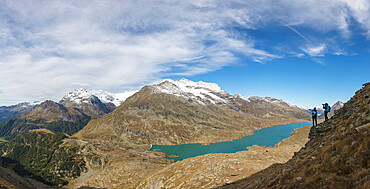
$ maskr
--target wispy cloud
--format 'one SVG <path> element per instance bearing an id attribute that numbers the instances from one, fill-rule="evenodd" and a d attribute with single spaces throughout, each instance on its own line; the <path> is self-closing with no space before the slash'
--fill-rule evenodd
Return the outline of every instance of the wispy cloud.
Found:
<path id="1" fill-rule="evenodd" d="M 304 48 L 301 49 L 310 56 L 316 57 L 319 56 L 324 56 L 325 50 L 326 50 L 326 46 L 325 44 L 321 44 L 317 46 L 311 46 Z"/>
<path id="2" fill-rule="evenodd" d="M 0 104 L 6 100 L 27 101 L 49 98 L 56 100 L 68 91 L 78 87 L 97 88 L 115 92 L 133 89 L 164 77 L 176 75 L 192 75 L 210 72 L 238 62 L 241 55 L 252 61 L 264 63 L 284 56 L 284 52 L 270 52 L 264 48 L 256 47 L 260 39 L 250 36 L 247 30 L 257 30 L 273 23 L 284 23 L 307 42 L 310 40 L 292 26 L 300 26 L 323 32 L 338 30 L 345 36 L 351 33 L 348 24 L 349 17 L 354 18 L 362 27 L 366 36 L 370 37 L 369 4 L 367 0 L 351 1 L 285 1 L 259 0 L 243 1 L 239 0 L 225 1 L 196 0 L 192 1 L 143 1 L 139 0 L 113 1 L 57 1 L 5 0 L 0 2 Z M 302 50 L 303 43 L 296 47 L 311 56 L 324 56 L 327 46 L 307 46 Z"/>

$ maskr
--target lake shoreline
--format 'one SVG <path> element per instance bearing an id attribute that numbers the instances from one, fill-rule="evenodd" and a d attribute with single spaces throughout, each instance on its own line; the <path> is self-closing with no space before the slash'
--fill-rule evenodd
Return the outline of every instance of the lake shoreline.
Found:
<path id="1" fill-rule="evenodd" d="M 296 129 L 311 125 L 311 123 L 306 121 L 304 122 L 291 123 L 285 124 L 272 126 L 253 131 L 253 134 L 229 141 L 220 142 L 216 143 L 193 143 L 174 145 L 151 145 L 150 151 L 162 152 L 166 154 L 165 158 L 177 161 L 180 161 L 189 158 L 207 154 L 212 153 L 235 153 L 240 151 L 244 151 L 248 150 L 248 147 L 255 145 L 261 146 L 272 147 L 284 139 L 291 137 L 290 133 Z M 265 139 L 266 135 L 272 135 Z"/>

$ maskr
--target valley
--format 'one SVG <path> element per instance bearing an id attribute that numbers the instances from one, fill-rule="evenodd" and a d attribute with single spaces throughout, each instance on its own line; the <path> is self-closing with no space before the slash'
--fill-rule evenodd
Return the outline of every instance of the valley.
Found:
<path id="1" fill-rule="evenodd" d="M 144 180 L 140 182 L 137 188 L 159 188 L 163 187 L 176 188 L 211 188 L 234 182 L 276 163 L 283 163 L 289 160 L 299 149 L 303 147 L 308 140 L 308 134 L 311 127 L 307 126 L 302 128 L 294 130 L 291 137 L 283 140 L 273 147 L 256 146 L 248 147 L 248 151 L 242 151 L 235 153 L 225 153 L 209 154 L 195 157 L 176 162 L 146 176 Z"/>
<path id="2" fill-rule="evenodd" d="M 174 165 L 174 161 L 166 158 L 166 153 L 147 150 L 153 145 L 173 145 L 193 143 L 212 143 L 229 141 L 251 135 L 257 130 L 279 124 L 303 122 L 309 121 L 310 116 L 305 110 L 281 100 L 269 97 L 243 97 L 239 95 L 231 95 L 220 88 L 217 84 L 201 82 L 194 82 L 184 79 L 178 81 L 166 80 L 158 84 L 146 86 L 139 91 L 123 100 L 117 108 L 113 103 L 101 100 L 96 96 L 80 89 L 72 92 L 67 95 L 58 103 L 50 101 L 43 102 L 32 110 L 21 115 L 13 121 L 17 123 L 24 123 L 20 120 L 25 120 L 27 124 L 8 124 L 7 133 L 3 134 L 11 141 L 2 148 L 7 157 L 16 158 L 9 153 L 14 147 L 30 143 L 20 143 L 24 137 L 37 136 L 42 138 L 54 136 L 59 136 L 59 132 L 66 133 L 65 129 L 59 130 L 63 124 L 57 124 L 58 130 L 49 125 L 61 121 L 72 124 L 64 125 L 69 127 L 78 121 L 86 119 L 90 121 L 86 126 L 78 127 L 71 127 L 77 129 L 61 138 L 53 149 L 62 152 L 63 156 L 48 156 L 51 162 L 49 166 L 55 170 L 43 169 L 43 179 L 49 180 L 54 184 L 68 183 L 67 187 L 76 188 L 84 186 L 93 187 L 122 188 L 130 188 L 147 185 L 141 182 L 150 175 L 169 166 Z M 260 169 L 274 162 L 285 162 L 289 155 L 284 155 L 285 159 L 280 157 L 272 149 L 272 153 L 268 153 L 270 161 L 257 165 Z M 301 145 L 297 145 L 286 154 L 291 154 Z M 21 152 L 19 160 L 22 164 L 22 157 L 28 153 Z M 69 168 L 64 166 L 75 161 L 75 165 Z M 259 147 L 254 146 L 248 151 L 242 152 L 251 152 Z M 36 136 L 32 130 L 39 129 Z M 305 142 L 307 137 L 303 137 L 301 142 Z M 243 159 L 241 155 L 235 158 Z M 46 132 L 45 128 L 53 131 Z M 28 170 L 35 170 L 30 166 Z M 70 162 L 70 158 L 76 159 Z M 35 122 L 38 124 L 28 124 Z M 31 146 L 40 144 L 30 144 Z M 243 154 L 239 152 L 235 154 Z"/>
<path id="3" fill-rule="evenodd" d="M 163 152 L 167 154 L 167 158 L 172 160 L 179 161 L 188 158 L 202 155 L 206 154 L 221 153 L 235 153 L 240 151 L 244 151 L 248 148 L 255 145 L 259 146 L 263 146 L 270 147 L 274 146 L 282 140 L 290 137 L 292 132 L 296 129 L 306 126 L 311 124 L 308 122 L 302 122 L 298 123 L 294 123 L 282 125 L 276 125 L 271 127 L 267 127 L 253 132 L 253 135 L 246 136 L 235 140 L 216 143 L 205 144 L 195 143 L 176 145 L 153 145 L 150 150 L 152 151 Z"/>
<path id="4" fill-rule="evenodd" d="M 370 115 L 370 61 L 370 0 L 295 1 L 277 0 L 189 0 L 152 1 L 144 0 L 102 1 L 96 0 L 90 1 L 0 0 L 0 188 L 21 189 L 221 189 L 271 188 L 276 189 L 317 189 L 370 189 Z"/>
<path id="5" fill-rule="evenodd" d="M 253 134 L 253 131 L 276 124 L 307 121 L 309 116 L 305 111 L 277 99 L 256 97 L 246 98 L 239 95 L 231 96 L 216 85 L 201 82 L 197 83 L 184 79 L 179 81 L 165 81 L 156 85 L 145 87 L 122 103 L 117 109 L 101 118 L 90 121 L 82 130 L 72 136 L 73 139 L 85 141 L 83 153 L 93 152 L 99 157 L 99 161 L 87 163 L 88 171 L 72 182 L 68 186 L 73 187 L 87 186 L 92 187 L 124 188 L 136 187 L 140 181 L 151 173 L 166 167 L 174 162 L 165 158 L 165 154 L 160 152 L 148 151 L 152 144 L 162 144 L 211 143 L 229 141 Z"/>

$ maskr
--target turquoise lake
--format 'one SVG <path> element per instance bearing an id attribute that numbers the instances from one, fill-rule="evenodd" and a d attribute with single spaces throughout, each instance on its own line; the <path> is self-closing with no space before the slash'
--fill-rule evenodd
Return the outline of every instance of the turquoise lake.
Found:
<path id="1" fill-rule="evenodd" d="M 153 145 L 150 150 L 153 151 L 165 152 L 169 156 L 173 155 L 179 157 L 167 157 L 168 159 L 172 159 L 178 161 L 188 158 L 211 153 L 234 153 L 240 151 L 246 151 L 247 147 L 255 145 L 264 146 L 273 146 L 278 143 L 283 139 L 290 137 L 290 133 L 294 130 L 302 127 L 311 125 L 311 122 L 301 122 L 299 123 L 294 123 L 269 127 L 254 131 L 253 135 L 243 137 L 243 138 L 230 141 L 216 143 L 212 143 L 208 145 L 204 145 L 200 143 L 196 143 L 176 145 Z"/>

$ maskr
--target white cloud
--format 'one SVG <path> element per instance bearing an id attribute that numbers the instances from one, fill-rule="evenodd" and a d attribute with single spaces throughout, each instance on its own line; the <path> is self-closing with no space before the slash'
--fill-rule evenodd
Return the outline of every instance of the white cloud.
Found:
<path id="1" fill-rule="evenodd" d="M 285 56 L 255 47 L 259 39 L 251 37 L 248 33 L 234 28 L 251 29 L 258 29 L 270 24 L 285 23 L 281 25 L 308 27 L 319 32 L 340 31 L 344 37 L 351 34 L 348 24 L 350 16 L 362 25 L 365 35 L 370 36 L 369 4 L 366 0 L 352 1 L 291 1 L 253 0 L 213 1 L 207 0 L 185 1 L 142 1 L 138 0 L 112 1 L 57 1 L 5 0 L 0 2 L 0 105 L 6 100 L 29 101 L 47 98 L 57 100 L 68 91 L 81 87 L 107 90 L 113 92 L 120 92 L 138 87 L 167 76 L 178 75 L 191 75 L 205 73 L 236 63 L 240 54 L 253 61 L 262 63 Z M 305 46 L 302 50 L 310 56 L 323 56 L 327 49 L 326 44 L 316 44 L 312 43 Z"/>
<path id="2" fill-rule="evenodd" d="M 311 46 L 304 48 L 301 49 L 310 56 L 315 57 L 320 56 L 324 56 L 325 50 L 326 49 L 326 45 L 325 44 L 321 44 L 317 46 Z"/>

